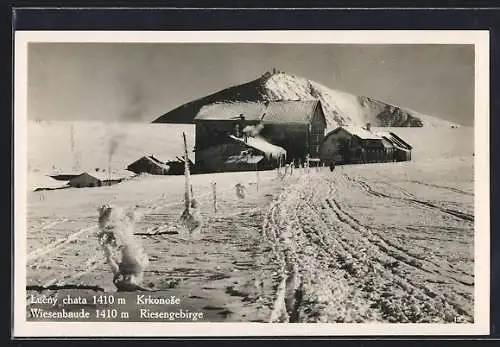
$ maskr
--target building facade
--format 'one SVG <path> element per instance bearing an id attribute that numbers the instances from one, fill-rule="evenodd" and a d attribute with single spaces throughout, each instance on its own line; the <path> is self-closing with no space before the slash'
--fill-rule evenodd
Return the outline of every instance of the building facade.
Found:
<path id="1" fill-rule="evenodd" d="M 289 160 L 304 160 L 308 154 L 310 158 L 317 158 L 319 155 L 320 146 L 324 138 L 326 126 L 326 121 L 320 101 L 315 100 L 311 101 L 285 101 L 269 103 L 267 108 L 263 117 L 263 127 L 260 134 L 270 142 L 283 148 L 287 151 L 287 156 Z"/>
<path id="2" fill-rule="evenodd" d="M 342 126 L 337 128 L 326 135 L 320 149 L 320 157 L 321 161 L 327 164 L 336 163 L 343 164 L 406 161 L 411 160 L 411 153 L 412 147 L 392 132 L 377 132 L 371 131 L 371 127 L 368 123 L 366 128 L 351 126 Z"/>

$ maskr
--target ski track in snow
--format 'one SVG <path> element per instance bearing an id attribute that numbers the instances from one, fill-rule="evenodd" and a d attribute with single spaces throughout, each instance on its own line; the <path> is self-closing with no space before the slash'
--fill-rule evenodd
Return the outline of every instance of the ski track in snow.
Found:
<path id="1" fill-rule="evenodd" d="M 265 226 L 267 238 L 276 250 L 267 262 L 279 264 L 276 271 L 282 271 L 281 278 L 292 276 L 286 270 L 292 262 L 298 267 L 301 279 L 293 288 L 285 288 L 293 292 L 285 301 L 296 301 L 295 297 L 301 297 L 300 303 L 292 312 L 283 312 L 281 321 L 312 322 L 358 322 L 377 321 L 400 322 L 473 322 L 473 272 L 453 267 L 453 257 L 463 252 L 455 247 L 459 242 L 455 239 L 443 238 L 440 233 L 448 234 L 454 224 L 461 233 L 466 245 L 471 246 L 473 235 L 473 216 L 426 202 L 389 180 L 384 182 L 385 188 L 383 192 L 374 189 L 371 182 L 354 174 L 336 172 L 330 175 L 317 175 L 288 189 L 270 211 L 271 218 Z M 354 217 L 357 213 L 346 207 L 344 199 L 348 199 L 350 205 L 356 204 L 350 192 L 356 188 L 362 192 L 362 203 L 366 205 L 367 195 L 372 197 L 374 219 L 377 220 L 377 206 L 390 199 L 389 208 L 396 205 L 428 222 L 444 224 L 435 226 L 434 238 L 427 238 L 427 243 L 439 248 L 451 249 L 449 256 L 433 257 L 431 248 L 407 242 L 414 237 L 419 237 L 419 231 L 401 226 L 399 234 L 378 225 L 364 224 Z M 462 247 L 467 251 L 465 259 L 469 266 L 473 261 L 472 247 Z M 461 194 L 459 190 L 451 191 Z"/>

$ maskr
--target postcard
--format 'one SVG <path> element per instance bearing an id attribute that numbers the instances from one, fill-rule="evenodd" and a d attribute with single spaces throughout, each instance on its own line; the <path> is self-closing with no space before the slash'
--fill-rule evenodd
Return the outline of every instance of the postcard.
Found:
<path id="1" fill-rule="evenodd" d="M 479 335 L 489 333 L 489 35 L 487 31 L 208 31 L 193 32 L 81 31 L 16 31 L 15 36 L 15 231 L 14 336 L 24 337 L 152 336 L 156 337 L 253 336 Z"/>

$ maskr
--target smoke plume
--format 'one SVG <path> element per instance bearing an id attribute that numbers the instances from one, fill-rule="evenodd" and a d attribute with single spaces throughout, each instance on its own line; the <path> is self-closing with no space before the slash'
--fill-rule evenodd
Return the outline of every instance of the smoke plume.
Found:
<path id="1" fill-rule="evenodd" d="M 110 164 L 113 156 L 118 148 L 120 144 L 121 141 L 125 138 L 125 134 L 121 133 L 116 133 L 118 134 L 114 134 L 109 138 L 108 147 L 108 164 Z"/>
<path id="2" fill-rule="evenodd" d="M 261 123 L 258 124 L 254 126 L 252 125 L 247 125 L 243 130 L 244 133 L 249 137 L 257 137 L 264 127 L 265 126 Z"/>
<path id="3" fill-rule="evenodd" d="M 143 89 L 141 89 L 141 86 L 136 83 L 132 83 L 125 91 L 125 95 L 127 102 L 126 106 L 122 114 L 122 120 L 127 121 L 139 121 L 143 118 L 146 111 L 146 104 L 145 100 L 146 98 Z"/>
<path id="4" fill-rule="evenodd" d="M 142 120 L 147 112 L 150 104 L 151 104 L 151 92 L 150 87 L 147 82 L 143 80 L 142 76 L 135 73 L 128 73 L 117 76 L 117 90 L 120 92 L 121 96 L 118 100 L 123 102 L 119 111 L 120 115 L 119 121 L 134 122 L 138 122 Z M 139 61 L 137 64 L 140 65 Z"/>

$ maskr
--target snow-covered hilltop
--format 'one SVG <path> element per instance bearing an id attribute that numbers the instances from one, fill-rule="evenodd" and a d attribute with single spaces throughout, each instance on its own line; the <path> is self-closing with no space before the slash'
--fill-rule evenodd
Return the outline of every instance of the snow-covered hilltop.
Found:
<path id="1" fill-rule="evenodd" d="M 366 96 L 357 96 L 327 87 L 305 78 L 279 72 L 277 73 L 266 73 L 257 79 L 244 84 L 234 86 L 180 106 L 156 119 L 152 123 L 192 123 L 193 119 L 201 108 L 205 105 L 216 102 L 247 101 L 255 101 L 306 100 L 320 99 L 327 122 L 327 131 L 346 124 L 363 125 L 369 122 L 374 126 L 409 127 L 459 127 L 455 124 L 438 118 L 425 115 L 399 106 L 393 105 Z"/>

